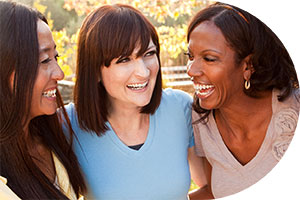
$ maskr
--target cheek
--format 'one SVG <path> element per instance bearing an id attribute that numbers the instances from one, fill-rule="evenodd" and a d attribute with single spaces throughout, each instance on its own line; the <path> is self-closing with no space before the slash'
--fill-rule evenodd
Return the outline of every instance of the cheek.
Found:
<path id="1" fill-rule="evenodd" d="M 118 88 L 120 84 L 124 84 L 127 80 L 129 76 L 130 70 L 122 70 L 122 68 L 119 68 L 116 70 L 108 68 L 104 68 L 102 71 L 102 76 L 101 81 L 104 86 L 106 89 L 111 88 Z"/>
<path id="2" fill-rule="evenodd" d="M 157 76 L 157 75 L 159 68 L 159 64 L 158 59 L 156 56 L 155 58 L 147 60 L 146 62 L 145 60 L 145 63 L 148 68 L 151 72 L 152 77 L 153 76 Z"/>

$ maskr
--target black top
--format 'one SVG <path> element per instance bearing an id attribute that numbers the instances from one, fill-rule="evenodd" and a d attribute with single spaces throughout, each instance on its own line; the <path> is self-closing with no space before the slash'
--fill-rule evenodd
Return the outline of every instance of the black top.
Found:
<path id="1" fill-rule="evenodd" d="M 141 144 L 129 146 L 128 147 L 135 150 L 139 150 L 143 145 L 144 143 Z"/>

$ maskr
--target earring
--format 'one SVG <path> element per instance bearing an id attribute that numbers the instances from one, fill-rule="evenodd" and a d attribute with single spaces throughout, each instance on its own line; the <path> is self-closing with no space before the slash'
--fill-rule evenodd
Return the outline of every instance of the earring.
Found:
<path id="1" fill-rule="evenodd" d="M 250 79 L 248 82 L 246 79 L 245 84 L 245 88 L 247 91 L 250 87 Z"/>

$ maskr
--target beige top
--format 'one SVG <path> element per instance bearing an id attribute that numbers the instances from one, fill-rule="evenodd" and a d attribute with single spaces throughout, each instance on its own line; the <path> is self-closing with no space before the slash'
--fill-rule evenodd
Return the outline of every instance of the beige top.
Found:
<path id="1" fill-rule="evenodd" d="M 6 185 L 7 181 L 5 177 L 0 176 L 0 199 L 3 200 L 20 200 L 20 198 Z"/>
<path id="2" fill-rule="evenodd" d="M 54 185 L 59 189 L 71 200 L 77 200 L 76 195 L 71 184 L 69 180 L 69 177 L 65 168 L 63 165 L 53 152 L 52 151 L 52 155 L 55 166 L 56 174 L 55 182 Z M 20 200 L 20 198 L 6 185 L 7 181 L 5 177 L 0 176 L 0 199 L 3 200 Z M 84 198 L 81 194 L 78 200 L 83 200 Z"/>
<path id="3" fill-rule="evenodd" d="M 214 118 L 212 113 L 210 113 L 208 123 L 204 125 L 200 123 L 193 125 L 195 137 L 196 154 L 201 157 L 206 157 L 212 167 L 211 182 L 212 192 L 215 198 L 218 198 L 230 195 L 238 192 L 254 184 L 268 173 L 278 162 L 284 154 L 288 147 L 294 134 L 298 120 L 300 99 L 300 94 L 299 90 L 282 102 L 277 101 L 278 90 L 273 90 L 272 95 L 272 117 L 264 140 L 259 150 L 254 158 L 245 165 L 241 165 L 227 148 L 219 132 Z M 200 118 L 194 110 L 192 116 L 193 122 Z"/>
<path id="4" fill-rule="evenodd" d="M 71 200 L 77 200 L 77 199 L 76 195 L 70 182 L 69 177 L 65 168 L 63 165 L 53 152 L 52 151 L 52 155 L 55 166 L 56 174 L 56 179 L 54 184 Z M 84 197 L 80 195 L 80 196 L 78 199 L 79 200 L 83 200 L 84 198 Z"/>

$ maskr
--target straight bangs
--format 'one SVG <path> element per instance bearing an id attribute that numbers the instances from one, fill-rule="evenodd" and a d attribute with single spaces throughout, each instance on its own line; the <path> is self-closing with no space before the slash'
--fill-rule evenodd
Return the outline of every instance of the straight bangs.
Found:
<path id="1" fill-rule="evenodd" d="M 108 67 L 113 59 L 121 57 L 127 57 L 131 55 L 136 47 L 140 47 L 137 56 L 140 56 L 147 51 L 151 36 L 154 34 L 149 31 L 151 30 L 140 16 L 133 12 L 119 7 L 113 7 L 117 11 L 103 17 L 102 23 L 105 23 L 100 25 L 104 31 L 100 32 L 101 43 L 103 54 L 103 61 L 102 65 Z"/>
<path id="2" fill-rule="evenodd" d="M 94 131 L 99 137 L 109 129 L 106 125 L 109 101 L 107 97 L 107 93 L 101 81 L 101 67 L 109 67 L 113 59 L 131 56 L 135 49 L 139 48 L 136 57 L 142 56 L 147 50 L 151 39 L 156 47 L 156 53 L 159 64 L 159 69 L 155 86 L 152 97 L 149 104 L 140 109 L 142 113 L 149 113 L 153 114 L 160 103 L 162 91 L 162 85 L 159 53 L 160 49 L 158 36 L 154 27 L 144 15 L 139 11 L 131 6 L 120 4 L 102 6 L 91 12 L 85 19 L 80 29 L 78 40 L 76 75 L 76 81 L 74 89 L 74 101 L 77 113 L 78 121 L 81 128 L 88 131 Z"/>

